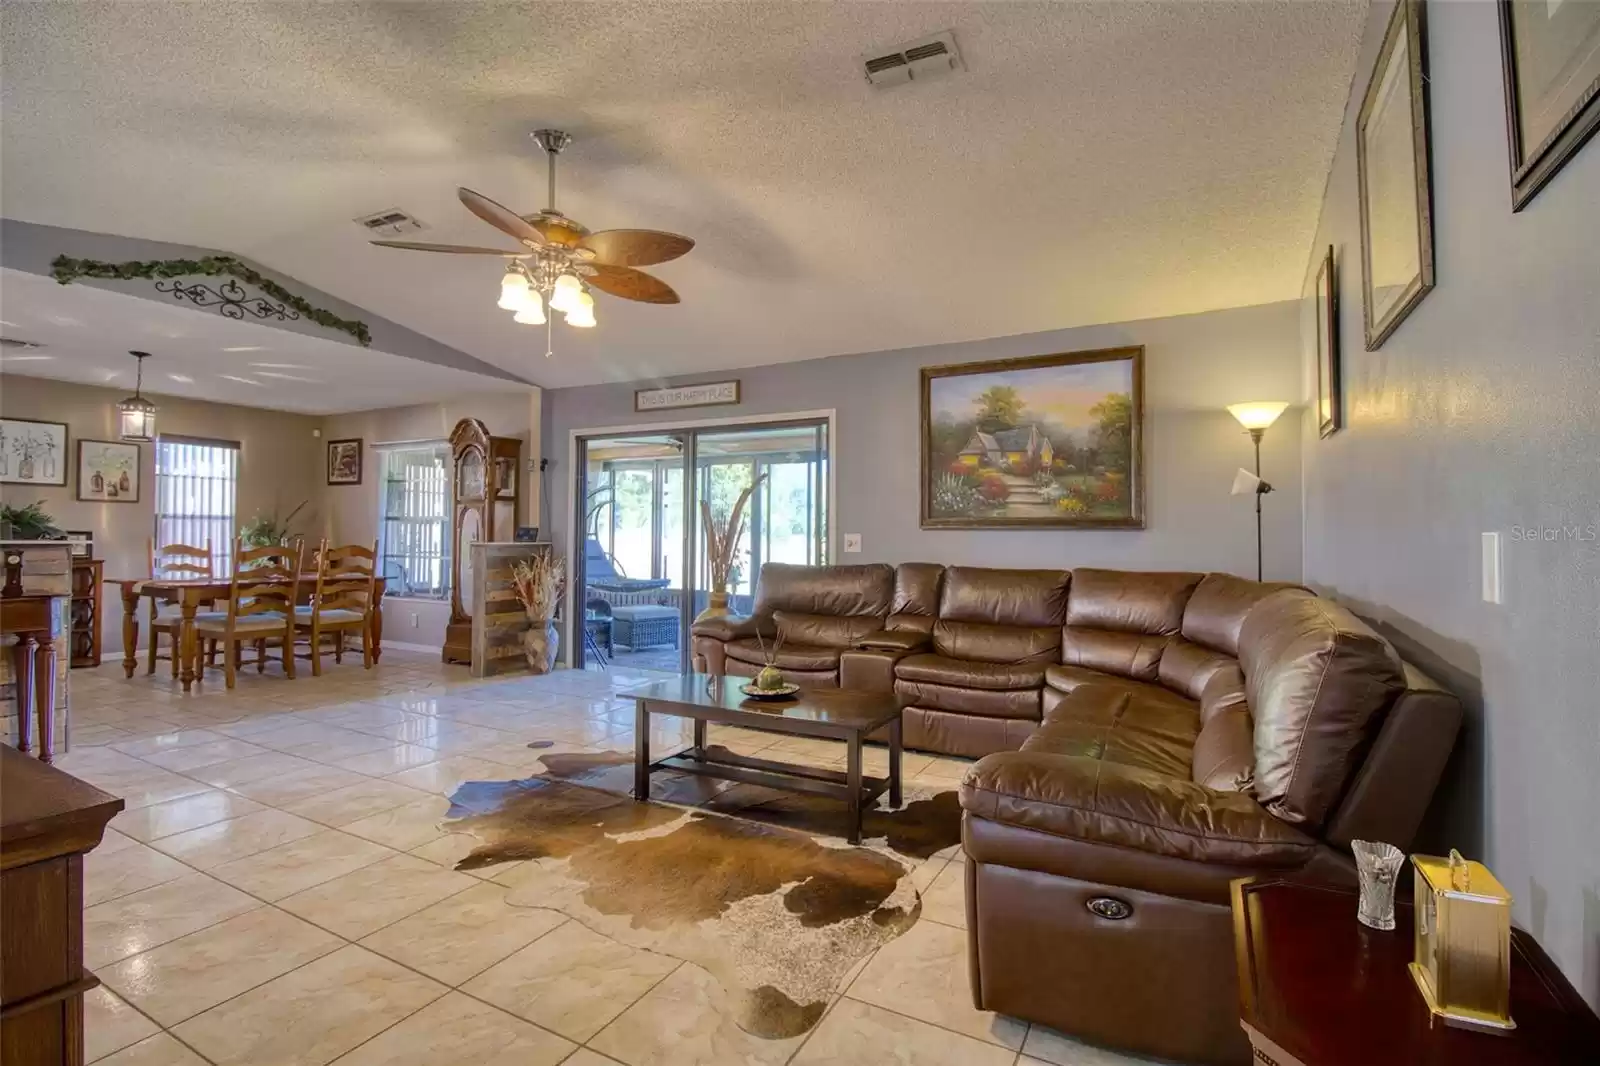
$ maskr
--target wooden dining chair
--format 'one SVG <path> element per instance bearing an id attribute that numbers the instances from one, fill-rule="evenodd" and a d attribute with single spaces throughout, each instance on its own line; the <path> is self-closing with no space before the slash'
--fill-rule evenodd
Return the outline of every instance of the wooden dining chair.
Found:
<path id="1" fill-rule="evenodd" d="M 234 689 L 237 671 L 243 664 L 242 653 L 245 643 L 255 646 L 257 668 L 263 671 L 269 650 L 276 645 L 288 679 L 295 678 L 295 608 L 299 590 L 301 555 L 299 546 L 272 546 L 245 548 L 241 539 L 235 543 L 234 564 L 226 610 L 196 615 L 195 625 L 198 639 L 219 642 L 222 646 L 227 689 Z"/>
<path id="2" fill-rule="evenodd" d="M 215 559 L 209 537 L 204 548 L 178 543 L 157 547 L 153 538 L 148 538 L 147 545 L 150 578 L 155 579 L 190 579 L 215 577 Z M 149 609 L 149 644 L 147 656 L 147 675 L 153 675 L 158 659 L 171 659 L 173 679 L 179 676 L 179 649 L 182 622 L 180 609 L 174 604 L 165 604 L 152 596 Z M 160 654 L 159 647 L 161 634 L 168 636 L 170 655 Z"/>
<path id="3" fill-rule="evenodd" d="M 360 633 L 364 666 L 369 669 L 373 666 L 373 615 L 376 599 L 377 546 L 349 545 L 330 547 L 324 538 L 316 551 L 317 566 L 315 590 L 310 604 L 296 608 L 295 625 L 297 633 L 307 635 L 309 647 L 305 657 L 311 660 L 313 676 L 320 676 L 324 636 L 332 636 L 336 664 L 342 662 L 346 634 L 354 630 Z"/>

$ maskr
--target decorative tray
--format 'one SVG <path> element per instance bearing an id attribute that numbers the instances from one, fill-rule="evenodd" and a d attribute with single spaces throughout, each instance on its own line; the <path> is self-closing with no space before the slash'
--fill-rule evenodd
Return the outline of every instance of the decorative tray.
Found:
<path id="1" fill-rule="evenodd" d="M 747 683 L 740 686 L 740 691 L 747 696 L 756 700 L 772 700 L 785 699 L 791 697 L 799 691 L 799 685 L 792 683 L 785 683 L 776 689 L 758 689 L 751 684 Z"/>

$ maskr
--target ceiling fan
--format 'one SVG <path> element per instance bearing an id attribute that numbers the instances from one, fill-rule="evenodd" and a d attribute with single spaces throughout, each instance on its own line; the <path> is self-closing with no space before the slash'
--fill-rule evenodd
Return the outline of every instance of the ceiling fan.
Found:
<path id="1" fill-rule="evenodd" d="M 383 247 L 457 254 L 498 256 L 509 260 L 497 306 L 514 312 L 515 322 L 546 326 L 549 340 L 549 318 L 544 311 L 562 312 L 568 325 L 584 329 L 596 326 L 591 288 L 626 299 L 655 304 L 678 304 L 679 296 L 668 284 L 636 267 L 668 262 L 685 254 L 695 246 L 691 238 L 655 230 L 617 229 L 594 232 L 555 209 L 556 158 L 571 142 L 570 135 L 557 129 L 538 129 L 531 134 L 534 140 L 548 157 L 548 207 L 537 213 L 524 216 L 468 188 L 458 188 L 458 198 L 474 215 L 522 243 L 524 251 L 510 251 L 488 247 L 380 240 L 370 242 Z M 554 353 L 547 342 L 547 358 Z"/>

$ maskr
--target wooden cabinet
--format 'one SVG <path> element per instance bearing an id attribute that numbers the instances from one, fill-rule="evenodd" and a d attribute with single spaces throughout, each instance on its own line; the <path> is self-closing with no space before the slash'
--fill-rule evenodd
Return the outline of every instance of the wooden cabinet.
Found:
<path id="1" fill-rule="evenodd" d="M 443 651 L 444 662 L 470 664 L 472 647 L 471 605 L 475 596 L 470 545 L 478 542 L 511 541 L 521 509 L 521 440 L 492 436 L 480 419 L 461 419 L 449 437 L 452 449 L 451 610 Z"/>
<path id="2" fill-rule="evenodd" d="M 83 856 L 100 843 L 107 822 L 124 807 L 123 801 L 8 747 L 0 746 L 0 1061 L 7 1066 L 78 1066 L 84 1061 L 83 994 L 100 984 L 83 966 L 82 914 Z"/>
<path id="3" fill-rule="evenodd" d="M 72 668 L 98 666 L 101 662 L 101 633 L 103 574 L 104 561 L 96 559 L 74 558 L 71 565 L 71 608 L 70 663 Z"/>

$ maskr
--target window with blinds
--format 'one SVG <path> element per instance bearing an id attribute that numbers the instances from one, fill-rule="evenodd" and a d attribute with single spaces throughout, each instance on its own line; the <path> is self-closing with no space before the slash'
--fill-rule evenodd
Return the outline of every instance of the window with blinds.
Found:
<path id="1" fill-rule="evenodd" d="M 211 549 L 218 576 L 232 574 L 232 553 L 235 530 L 239 444 L 232 442 L 162 435 L 156 442 L 156 498 L 155 543 L 158 547 L 179 544 Z"/>
<path id="2" fill-rule="evenodd" d="M 377 447 L 382 457 L 383 485 L 381 504 L 380 571 L 387 581 L 387 595 L 443 599 L 448 596 L 450 575 L 450 453 L 447 441 Z"/>

